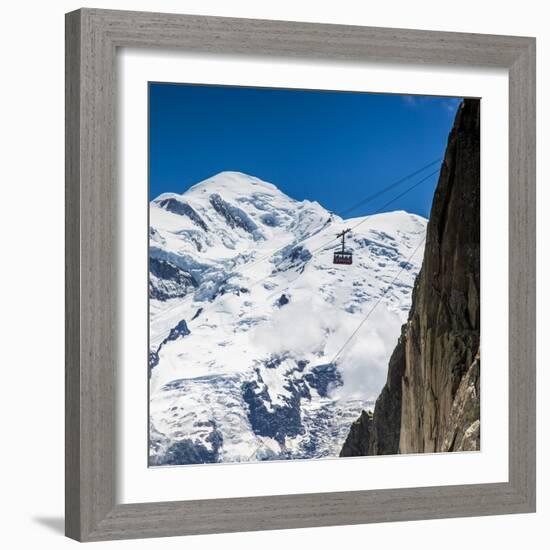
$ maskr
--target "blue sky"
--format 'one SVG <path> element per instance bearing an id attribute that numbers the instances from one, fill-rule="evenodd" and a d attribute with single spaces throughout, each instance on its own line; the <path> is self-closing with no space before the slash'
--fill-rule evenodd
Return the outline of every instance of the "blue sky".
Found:
<path id="1" fill-rule="evenodd" d="M 329 210 L 338 213 L 412 172 L 443 156 L 458 104 L 459 98 L 299 90 L 149 83 L 149 178 L 151 199 L 166 191 L 181 193 L 199 181 L 225 170 L 244 172 L 272 182 L 292 198 L 316 200 Z M 401 209 L 428 217 L 437 177 L 433 177 L 389 206 L 387 210 Z M 358 208 L 344 217 L 354 217 L 371 213 L 434 170 L 434 166 L 374 201 Z"/>

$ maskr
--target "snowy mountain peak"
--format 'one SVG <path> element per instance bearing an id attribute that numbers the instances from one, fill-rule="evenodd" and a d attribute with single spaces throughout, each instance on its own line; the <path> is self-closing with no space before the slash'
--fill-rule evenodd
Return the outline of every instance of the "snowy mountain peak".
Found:
<path id="1" fill-rule="evenodd" d="M 201 192 L 220 192 L 221 189 L 227 189 L 233 192 L 243 193 L 252 192 L 260 190 L 267 190 L 277 194 L 283 194 L 275 185 L 258 178 L 241 172 L 233 171 L 223 171 L 202 181 L 189 188 L 188 192 L 192 192 L 198 190 Z"/>
<path id="2" fill-rule="evenodd" d="M 150 203 L 150 362 L 151 460 L 155 465 L 279 458 L 337 456 L 352 419 L 371 404 L 385 381 L 387 362 L 409 310 L 413 283 L 420 266 L 426 219 L 401 211 L 341 220 L 313 201 L 294 201 L 271 183 L 237 172 L 223 172 L 196 184 L 183 194 L 164 193 Z M 333 265 L 332 254 L 341 245 L 335 235 L 345 228 L 353 229 L 346 238 L 346 248 L 354 253 L 352 266 Z M 376 303 L 376 310 L 361 329 L 362 337 L 333 364 L 331 359 Z"/>
<path id="3" fill-rule="evenodd" d="M 245 261 L 252 254 L 289 244 L 321 229 L 330 218 L 329 213 L 316 202 L 307 201 L 299 202 L 287 196 L 270 183 L 264 182 L 258 178 L 237 172 L 223 172 L 193 186 L 183 194 L 164 193 L 151 202 L 151 228 L 156 232 L 151 249 L 153 257 L 163 256 L 176 251 L 181 258 L 186 252 L 210 264 L 219 264 L 220 260 L 231 258 L 237 263 Z"/>

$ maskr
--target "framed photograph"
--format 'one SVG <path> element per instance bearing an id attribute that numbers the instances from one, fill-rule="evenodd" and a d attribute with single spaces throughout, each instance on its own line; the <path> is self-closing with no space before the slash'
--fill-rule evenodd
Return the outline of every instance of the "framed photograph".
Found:
<path id="1" fill-rule="evenodd" d="M 87 9 L 66 14 L 66 536 L 88 541 L 530 512 L 535 508 L 535 40 L 530 38 Z"/>

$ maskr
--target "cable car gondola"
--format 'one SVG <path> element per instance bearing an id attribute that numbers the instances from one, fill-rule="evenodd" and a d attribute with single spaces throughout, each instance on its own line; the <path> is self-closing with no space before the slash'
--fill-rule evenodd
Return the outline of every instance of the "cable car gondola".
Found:
<path id="1" fill-rule="evenodd" d="M 337 235 L 337 238 L 342 238 L 341 250 L 335 251 L 333 259 L 333 264 L 344 265 L 352 265 L 353 255 L 351 251 L 345 251 L 345 234 L 349 232 L 351 229 L 346 229 Z"/>

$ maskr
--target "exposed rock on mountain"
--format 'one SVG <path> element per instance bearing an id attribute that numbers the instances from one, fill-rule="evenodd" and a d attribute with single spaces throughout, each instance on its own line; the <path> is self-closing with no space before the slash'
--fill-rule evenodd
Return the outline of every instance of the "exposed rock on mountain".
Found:
<path id="1" fill-rule="evenodd" d="M 376 402 L 374 413 L 366 432 L 361 417 L 351 428 L 347 439 L 353 443 L 342 449 L 342 456 L 472 450 L 480 450 L 480 414 L 479 373 L 480 316 L 479 309 L 480 269 L 480 132 L 480 104 L 478 100 L 465 100 L 459 109 L 450 136 L 431 210 L 422 267 L 415 283 L 409 317 L 389 363 L 387 382 Z"/>
<path id="2" fill-rule="evenodd" d="M 480 388 L 479 384 L 480 372 L 479 353 L 467 372 L 463 377 L 455 397 L 449 418 L 447 424 L 444 442 L 441 451 L 470 451 L 479 450 L 480 446 Z"/>
<path id="3" fill-rule="evenodd" d="M 359 456 L 369 455 L 370 437 L 372 426 L 372 413 L 363 410 L 360 416 L 353 424 L 350 430 L 340 453 L 340 457 Z"/>

